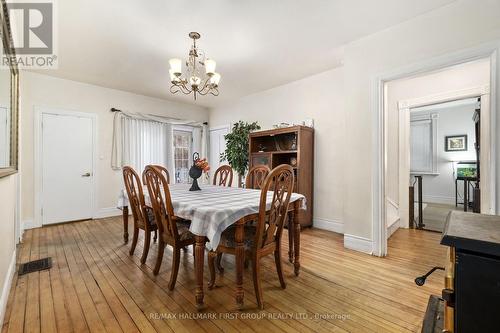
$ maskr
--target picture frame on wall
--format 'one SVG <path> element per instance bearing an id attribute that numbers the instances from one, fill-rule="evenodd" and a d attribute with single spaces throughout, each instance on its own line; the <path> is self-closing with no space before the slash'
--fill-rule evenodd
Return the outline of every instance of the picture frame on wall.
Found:
<path id="1" fill-rule="evenodd" d="M 467 151 L 468 149 L 468 144 L 467 142 L 468 138 L 467 134 L 463 134 L 465 135 L 460 135 L 446 136 L 445 139 L 445 150 L 446 152 Z"/>

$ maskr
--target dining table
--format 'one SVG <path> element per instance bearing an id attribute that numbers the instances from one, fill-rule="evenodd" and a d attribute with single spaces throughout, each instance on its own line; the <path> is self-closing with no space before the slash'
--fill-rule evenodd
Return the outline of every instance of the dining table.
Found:
<path id="1" fill-rule="evenodd" d="M 244 301 L 243 275 L 245 255 L 244 240 L 244 224 L 258 219 L 261 190 L 200 184 L 201 191 L 189 191 L 190 184 L 171 184 L 169 188 L 175 216 L 191 221 L 190 230 L 195 238 L 194 254 L 196 287 L 195 295 L 197 308 L 200 312 L 204 307 L 204 285 L 203 281 L 204 259 L 205 250 L 215 250 L 220 240 L 222 232 L 230 226 L 235 224 L 236 257 L 235 261 L 236 271 L 236 287 L 235 298 L 238 309 L 242 309 Z M 292 193 L 289 206 L 287 223 L 289 242 L 288 260 L 294 265 L 294 274 L 298 276 L 300 269 L 300 233 L 301 227 L 299 221 L 300 210 L 306 210 L 306 199 L 302 194 Z M 127 194 L 124 188 L 119 195 L 117 207 L 122 210 L 123 222 L 123 234 L 124 242 L 128 243 L 128 231 L 129 203 Z M 151 204 L 146 186 L 144 189 L 145 205 Z M 267 203 L 271 201 L 273 192 L 269 190 Z M 265 208 L 270 210 L 270 204 Z"/>

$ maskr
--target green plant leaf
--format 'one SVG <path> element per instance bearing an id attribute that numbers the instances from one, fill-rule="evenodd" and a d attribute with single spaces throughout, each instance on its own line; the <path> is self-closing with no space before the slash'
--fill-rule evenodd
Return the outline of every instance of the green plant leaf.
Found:
<path id="1" fill-rule="evenodd" d="M 224 152 L 220 154 L 220 162 L 227 161 L 232 168 L 241 175 L 244 175 L 248 167 L 248 160 L 249 154 L 248 150 L 249 146 L 249 134 L 252 132 L 261 128 L 257 122 L 250 123 L 239 121 L 234 124 L 231 132 L 224 136 L 226 143 L 226 148 Z"/>

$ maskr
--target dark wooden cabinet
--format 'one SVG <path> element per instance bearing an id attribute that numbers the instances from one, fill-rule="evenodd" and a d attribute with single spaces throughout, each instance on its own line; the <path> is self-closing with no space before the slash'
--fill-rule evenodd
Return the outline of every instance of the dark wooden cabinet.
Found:
<path id="1" fill-rule="evenodd" d="M 256 165 L 268 165 L 271 169 L 281 164 L 289 164 L 294 168 L 295 177 L 294 192 L 302 194 L 306 197 L 307 205 L 307 210 L 300 212 L 299 219 L 301 226 L 312 226 L 313 206 L 313 183 L 314 153 L 314 129 L 304 126 L 295 126 L 291 127 L 255 132 L 251 133 L 249 138 L 250 168 Z"/>
<path id="2" fill-rule="evenodd" d="M 449 216 L 443 234 L 441 244 L 449 246 L 451 250 L 450 258 L 452 262 L 447 265 L 452 268 L 447 269 L 446 276 L 450 283 L 443 292 L 443 298 L 448 302 L 444 305 L 454 309 L 449 313 L 454 314 L 453 318 L 449 318 L 450 325 L 454 328 L 448 330 L 456 333 L 481 332 L 499 332 L 500 326 L 500 216 L 485 215 L 453 211 Z M 445 322 L 447 322 L 446 313 L 445 314 Z"/>

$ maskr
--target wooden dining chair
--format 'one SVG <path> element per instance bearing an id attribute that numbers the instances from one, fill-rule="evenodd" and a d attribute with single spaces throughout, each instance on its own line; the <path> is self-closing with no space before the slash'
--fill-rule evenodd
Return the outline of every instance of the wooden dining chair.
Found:
<path id="1" fill-rule="evenodd" d="M 160 165 L 150 165 L 152 166 L 160 170 L 160 171 L 166 179 L 168 184 L 170 184 L 170 176 L 168 170 L 164 167 Z M 144 186 L 145 184 L 146 186 L 145 171 L 145 170 L 144 169 L 142 176 Z"/>
<path id="2" fill-rule="evenodd" d="M 253 167 L 249 170 L 249 171 L 246 178 L 245 187 L 249 189 L 261 189 L 264 181 L 271 170 L 270 169 L 267 165 L 257 165 Z"/>
<path id="3" fill-rule="evenodd" d="M 123 174 L 124 182 L 131 208 L 134 221 L 134 227 L 133 238 L 130 251 L 130 255 L 133 255 L 138 240 L 139 230 L 144 230 L 145 237 L 143 253 L 141 259 L 141 263 L 144 264 L 147 258 L 149 250 L 151 238 L 151 233 L 155 232 L 154 241 L 156 241 L 156 235 L 157 227 L 152 209 L 145 204 L 143 190 L 139 175 L 135 171 L 134 169 L 126 165 L 123 169 Z"/>
<path id="4" fill-rule="evenodd" d="M 260 282 L 260 258 L 274 253 L 276 267 L 281 287 L 286 288 L 282 269 L 281 258 L 281 241 L 282 233 L 294 184 L 294 174 L 291 166 L 283 164 L 277 167 L 270 172 L 263 183 L 261 191 L 259 211 L 256 225 L 244 225 L 244 235 L 245 257 L 251 260 L 252 264 L 254 288 L 259 308 L 263 309 L 263 301 L 262 290 Z M 215 284 L 215 260 L 220 253 L 236 255 L 235 226 L 231 226 L 222 233 L 219 245 L 215 251 L 210 251 L 208 257 L 210 276 L 209 288 L 212 289 Z M 267 192 L 274 189 L 270 202 L 268 202 Z M 270 207 L 268 211 L 266 207 Z"/>
<path id="5" fill-rule="evenodd" d="M 189 221 L 178 218 L 174 215 L 168 183 L 166 178 L 162 173 L 161 169 L 151 166 L 147 166 L 144 172 L 147 186 L 159 232 L 158 253 L 156 264 L 153 271 L 156 276 L 159 272 L 163 257 L 165 246 L 169 245 L 173 247 L 173 252 L 172 269 L 170 279 L 168 286 L 170 290 L 174 289 L 179 268 L 180 258 L 180 250 L 189 245 L 194 245 L 195 241 L 194 235 L 189 230 Z"/>
<path id="6" fill-rule="evenodd" d="M 233 172 L 232 168 L 228 165 L 222 165 L 215 171 L 213 179 L 213 185 L 231 187 L 233 176 Z"/>

